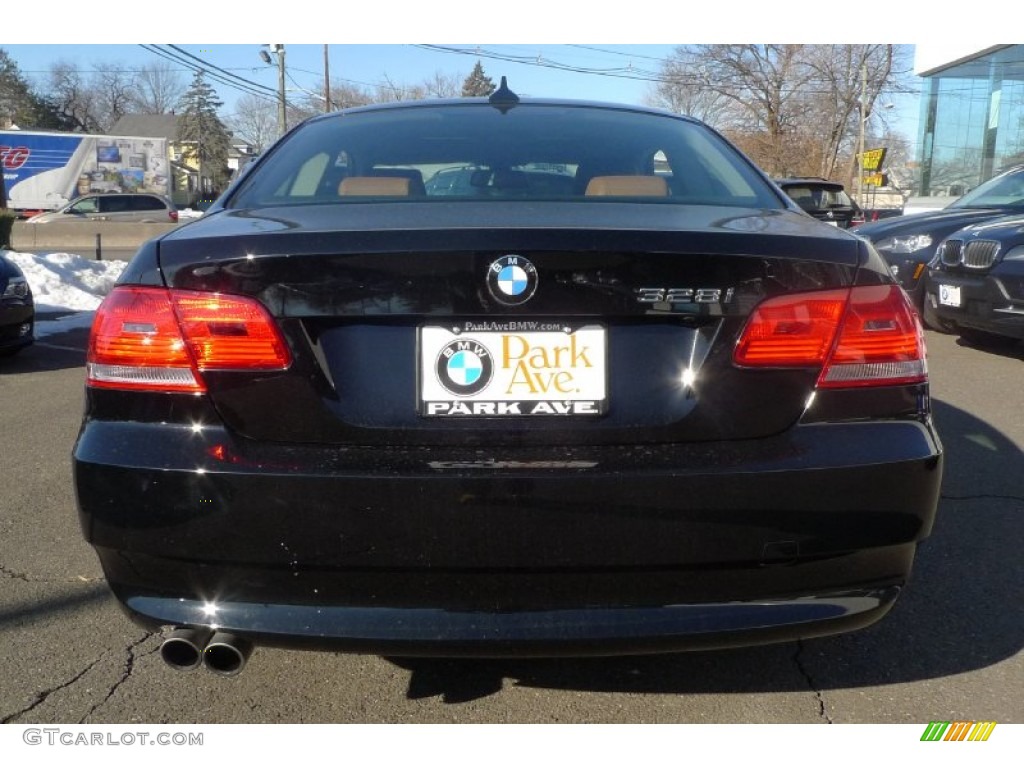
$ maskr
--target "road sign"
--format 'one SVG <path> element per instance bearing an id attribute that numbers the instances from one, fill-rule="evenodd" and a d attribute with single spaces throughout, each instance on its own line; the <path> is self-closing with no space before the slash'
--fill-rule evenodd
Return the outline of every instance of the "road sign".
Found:
<path id="1" fill-rule="evenodd" d="M 862 170 L 869 172 L 878 172 L 882 168 L 887 150 L 886 147 L 865 150 L 862 157 Z"/>

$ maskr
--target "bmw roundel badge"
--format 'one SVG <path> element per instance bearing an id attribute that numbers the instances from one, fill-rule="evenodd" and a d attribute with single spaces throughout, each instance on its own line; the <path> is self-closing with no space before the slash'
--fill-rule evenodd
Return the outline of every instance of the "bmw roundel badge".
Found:
<path id="1" fill-rule="evenodd" d="M 538 277 L 536 267 L 526 258 L 516 255 L 506 255 L 490 263 L 487 274 L 487 284 L 490 294 L 499 302 L 508 306 L 516 306 L 524 303 L 532 297 L 538 285 Z"/>
<path id="2" fill-rule="evenodd" d="M 479 393 L 489 384 L 493 373 L 493 364 L 489 350 L 481 344 L 469 338 L 460 338 L 449 343 L 442 348 L 436 360 L 435 369 L 438 382 L 449 392 L 457 396 L 469 396 Z"/>

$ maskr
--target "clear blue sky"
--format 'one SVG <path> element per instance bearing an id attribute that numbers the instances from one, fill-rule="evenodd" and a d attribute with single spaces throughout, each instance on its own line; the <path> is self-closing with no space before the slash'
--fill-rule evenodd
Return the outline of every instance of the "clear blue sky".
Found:
<path id="1" fill-rule="evenodd" d="M 644 78 L 658 69 L 659 60 L 672 53 L 673 45 L 502 45 L 437 44 L 446 48 L 472 51 L 468 54 L 425 49 L 412 44 L 337 44 L 328 46 L 331 82 L 348 81 L 367 87 L 390 81 L 413 85 L 438 72 L 465 78 L 479 57 L 487 74 L 496 82 L 504 74 L 509 78 L 510 86 L 522 95 L 596 99 L 641 104 L 652 84 Z M 43 84 L 51 65 L 58 60 L 68 61 L 87 73 L 108 62 L 130 66 L 166 62 L 179 69 L 186 83 L 192 76 L 186 64 L 167 59 L 139 45 L 66 45 L 1 45 L 15 60 L 24 75 Z M 176 44 L 179 49 L 212 65 L 209 71 L 218 76 L 218 68 L 276 92 L 278 85 L 277 66 L 264 64 L 259 55 L 260 43 L 245 44 Z M 323 79 L 323 44 L 292 44 L 285 41 L 286 89 L 316 90 Z M 229 112 L 234 101 L 246 91 L 211 80 Z M 191 65 L 202 66 L 193 58 L 160 44 L 165 56 L 175 56 Z M 558 70 L 551 65 L 560 65 L 585 70 L 599 70 L 607 74 L 589 74 Z M 490 53 L 529 60 L 532 64 L 515 63 L 489 58 Z"/>
<path id="2" fill-rule="evenodd" d="M 63 58 L 88 71 L 98 62 L 141 64 L 165 60 L 138 45 L 124 44 L 125 37 L 141 39 L 210 38 L 221 43 L 176 45 L 194 56 L 277 93 L 277 70 L 259 59 L 259 40 L 275 40 L 285 43 L 289 90 L 316 90 L 323 76 L 323 39 L 341 41 L 329 46 L 331 80 L 372 86 L 387 81 L 414 85 L 436 72 L 466 76 L 477 56 L 426 50 L 413 44 L 417 41 L 461 40 L 437 45 L 532 59 L 533 66 L 479 56 L 488 75 L 496 81 L 504 74 L 517 93 L 541 97 L 570 97 L 642 104 L 653 85 L 642 79 L 680 42 L 864 42 L 859 25 L 842 22 L 834 13 L 808 14 L 797 4 L 767 4 L 761 0 L 721 0 L 715 3 L 668 3 L 663 0 L 630 0 L 609 5 L 590 0 L 523 0 L 500 5 L 479 0 L 435 0 L 431 3 L 344 2 L 326 3 L 315 0 L 295 0 L 273 5 L 237 4 L 169 7 L 144 13 L 130 0 L 103 0 L 103 12 L 84 13 L 80 2 L 50 0 L 53 22 L 18 30 L 18 45 L 6 43 L 0 28 L 0 46 L 10 53 L 28 78 L 44 78 L 52 62 Z M 933 39 L 936 31 L 922 25 L 919 11 L 898 1 L 887 6 L 873 39 L 912 29 Z M 917 98 L 902 98 L 890 116 L 894 125 L 912 141 L 916 140 Z M 243 92 L 213 81 L 227 114 Z M 552 67 L 552 63 L 580 70 L 605 70 L 606 74 L 563 71 Z M 183 78 L 192 75 L 182 63 Z"/>

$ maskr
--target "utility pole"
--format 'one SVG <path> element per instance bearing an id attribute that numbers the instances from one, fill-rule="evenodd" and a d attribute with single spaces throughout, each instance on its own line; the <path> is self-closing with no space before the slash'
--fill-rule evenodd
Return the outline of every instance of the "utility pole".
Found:
<path id="1" fill-rule="evenodd" d="M 283 135 L 286 131 L 287 120 L 286 111 L 285 68 L 285 50 L 283 44 L 271 45 L 271 49 L 277 53 L 279 73 L 279 98 L 278 127 L 279 135 Z"/>
<path id="2" fill-rule="evenodd" d="M 323 44 L 324 66 L 324 90 L 325 112 L 328 113 L 332 111 L 332 106 L 330 90 L 329 60 L 328 49 L 328 44 Z"/>
<path id="3" fill-rule="evenodd" d="M 287 124 L 286 105 L 285 74 L 285 52 L 283 44 L 268 44 L 269 50 L 277 56 L 278 71 L 278 136 L 285 134 Z M 265 50 L 260 50 L 260 56 L 266 64 L 272 64 L 270 56 Z"/>
<path id="4" fill-rule="evenodd" d="M 858 205 L 864 208 L 863 191 L 864 161 L 865 123 L 867 118 L 866 109 L 867 69 L 866 64 L 861 64 L 861 84 L 859 104 L 859 127 L 856 188 Z"/>

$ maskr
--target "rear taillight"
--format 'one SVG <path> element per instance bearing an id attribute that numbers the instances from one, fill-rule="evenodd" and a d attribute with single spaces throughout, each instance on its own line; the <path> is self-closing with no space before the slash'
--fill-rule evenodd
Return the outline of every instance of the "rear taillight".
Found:
<path id="1" fill-rule="evenodd" d="M 734 360 L 737 365 L 750 368 L 821 367 L 817 387 L 828 388 L 893 385 L 923 382 L 927 379 L 924 339 L 917 317 L 904 292 L 897 285 L 857 287 L 777 297 L 765 301 L 754 310 L 735 348 Z"/>
<path id="2" fill-rule="evenodd" d="M 94 387 L 158 391 L 202 393 L 206 388 L 201 373 L 208 370 L 283 370 L 291 364 L 290 353 L 273 319 L 259 302 L 248 297 L 158 288 L 123 286 L 114 289 L 97 310 L 92 329 L 87 357 L 87 384 Z"/>
<path id="3" fill-rule="evenodd" d="M 170 209 L 168 212 L 170 220 L 175 223 L 179 221 L 179 215 L 177 210 Z"/>

